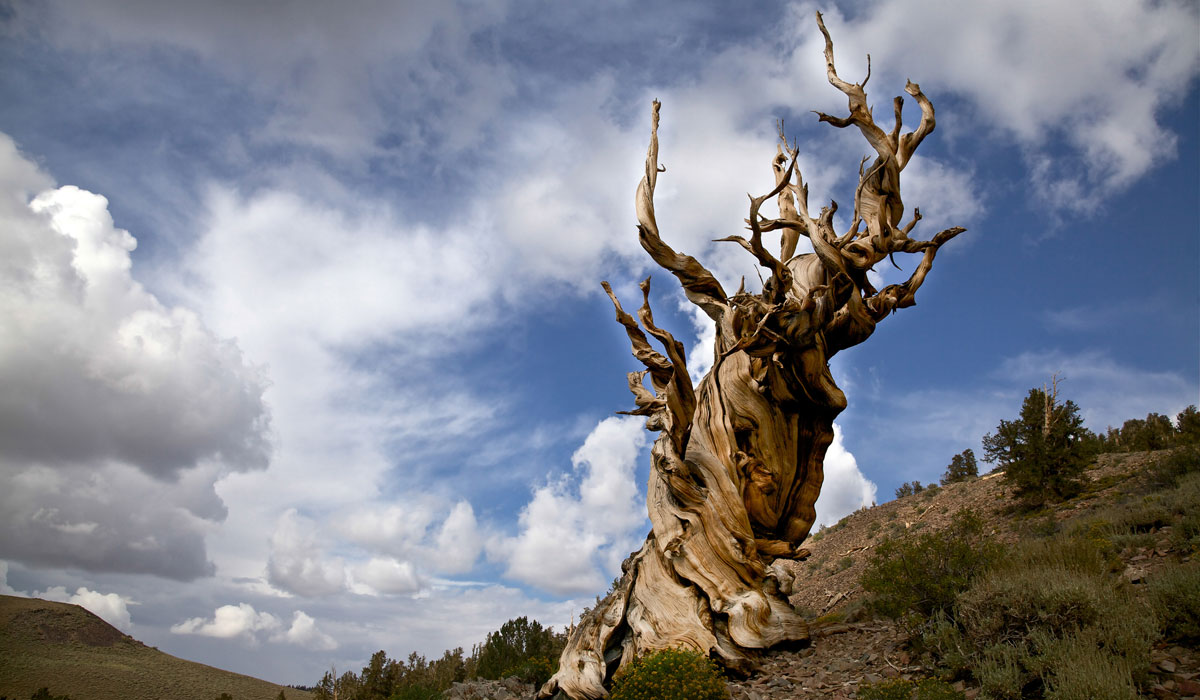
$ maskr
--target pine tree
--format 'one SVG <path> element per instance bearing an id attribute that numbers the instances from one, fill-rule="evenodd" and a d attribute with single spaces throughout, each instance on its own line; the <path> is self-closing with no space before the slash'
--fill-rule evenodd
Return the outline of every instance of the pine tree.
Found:
<path id="1" fill-rule="evenodd" d="M 953 458 L 941 480 L 942 485 L 959 482 L 978 476 L 978 469 L 975 455 L 972 450 L 968 448 L 961 453 L 956 454 Z"/>
<path id="2" fill-rule="evenodd" d="M 1200 444 L 1200 416 L 1195 405 L 1190 405 L 1178 414 L 1176 418 L 1177 440 L 1178 444 Z"/>
<path id="3" fill-rule="evenodd" d="M 1094 454 L 1097 441 L 1084 426 L 1077 406 L 1070 400 L 1059 403 L 1056 377 L 1050 389 L 1032 389 L 1024 401 L 1018 420 L 1012 421 L 1002 420 L 995 433 L 986 435 L 983 440 L 985 458 L 1004 470 L 1006 482 L 1013 486 L 1018 497 L 1035 506 L 1050 501 L 1068 498 L 1078 493 L 1082 486 L 1080 476 Z"/>
<path id="4" fill-rule="evenodd" d="M 537 657 L 552 659 L 556 658 L 560 652 L 562 642 L 551 628 L 544 628 L 537 620 L 530 621 L 525 616 L 505 622 L 498 631 L 490 633 L 478 653 L 477 672 L 480 678 L 497 679 L 529 659 Z"/>
<path id="5" fill-rule="evenodd" d="M 336 673 L 336 668 L 325 672 L 322 678 L 313 691 L 313 696 L 315 700 L 334 700 L 337 696 Z"/>

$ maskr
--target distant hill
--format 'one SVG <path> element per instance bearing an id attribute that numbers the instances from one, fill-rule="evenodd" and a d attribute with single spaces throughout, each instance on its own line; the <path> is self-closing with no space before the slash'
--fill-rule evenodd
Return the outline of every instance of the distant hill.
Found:
<path id="1" fill-rule="evenodd" d="M 24 700 L 41 687 L 47 687 L 55 695 L 68 695 L 74 700 L 213 700 L 225 692 L 237 700 L 276 700 L 281 689 L 289 700 L 311 700 L 310 693 L 280 686 L 254 678 L 180 659 L 143 644 L 113 627 L 82 607 L 39 599 L 0 596 L 0 696 Z"/>

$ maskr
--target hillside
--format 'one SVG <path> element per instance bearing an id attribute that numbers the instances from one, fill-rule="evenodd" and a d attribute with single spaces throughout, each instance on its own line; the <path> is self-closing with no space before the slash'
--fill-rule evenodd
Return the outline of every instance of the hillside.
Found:
<path id="1" fill-rule="evenodd" d="M 1145 484 L 1147 468 L 1167 453 L 1102 454 L 1086 473 L 1088 484 L 1082 495 L 1033 514 L 1013 510 L 1014 497 L 999 473 L 924 491 L 856 512 L 811 537 L 805 546 L 812 552 L 807 560 L 787 566 L 793 577 L 790 600 L 813 621 L 813 644 L 806 649 L 769 651 L 760 670 L 748 679 L 730 681 L 733 700 L 782 700 L 786 698 L 853 698 L 862 683 L 876 683 L 891 678 L 924 678 L 936 672 L 910 644 L 897 622 L 873 618 L 863 607 L 867 596 L 858 583 L 875 548 L 884 541 L 947 528 L 955 514 L 965 509 L 984 519 L 985 532 L 1005 547 L 1097 522 L 1105 524 L 1130 517 L 1131 509 L 1156 503 L 1162 493 Z M 1180 542 L 1167 518 L 1119 539 L 1118 555 L 1124 578 L 1139 589 L 1144 582 L 1195 559 L 1194 547 Z M 1200 696 L 1200 649 L 1159 642 L 1152 648 L 1149 687 L 1154 697 L 1167 699 Z M 979 697 L 979 688 L 959 683 L 967 698 Z"/>
<path id="2" fill-rule="evenodd" d="M 74 700 L 213 700 L 225 692 L 237 700 L 276 700 L 283 689 L 288 700 L 310 700 L 310 693 L 282 687 L 268 682 L 177 658 L 143 644 L 118 630 L 79 606 L 28 598 L 0 596 L 0 696 L 23 700 L 42 687 L 48 687 L 54 695 L 68 695 Z"/>
<path id="3" fill-rule="evenodd" d="M 1015 498 L 999 472 L 940 487 L 935 487 L 850 514 L 834 525 L 816 533 L 804 544 L 813 555 L 795 569 L 797 593 L 790 600 L 817 616 L 848 608 L 862 593 L 857 584 L 873 548 L 890 537 L 905 533 L 939 530 L 947 526 L 957 511 L 968 510 L 984 519 L 990 532 L 1002 543 L 1011 543 L 1028 536 L 1037 530 L 1060 529 L 1063 522 L 1114 503 L 1132 491 L 1131 484 L 1153 458 L 1153 453 L 1101 454 L 1093 467 L 1085 473 L 1090 486 L 1079 497 L 1057 505 L 1032 517 L 1010 512 Z"/>

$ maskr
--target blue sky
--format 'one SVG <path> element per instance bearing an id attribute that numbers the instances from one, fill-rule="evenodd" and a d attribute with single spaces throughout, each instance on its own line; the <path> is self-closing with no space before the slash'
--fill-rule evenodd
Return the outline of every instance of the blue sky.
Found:
<path id="1" fill-rule="evenodd" d="M 650 100 L 663 100 L 657 214 L 665 240 L 704 261 L 730 287 L 758 277 L 744 250 L 711 241 L 739 230 L 747 196 L 769 190 L 778 119 L 798 142 L 812 201 L 851 201 L 859 158 L 869 150 L 859 136 L 817 124 L 811 110 L 842 114 L 845 100 L 826 81 L 812 3 L 765 2 L 734 10 L 719 3 L 399 3 L 95 1 L 84 3 L 0 1 L 0 566 L 2 590 L 82 603 L 146 642 L 179 656 L 282 682 L 313 683 L 326 668 L 356 669 L 378 648 L 394 656 L 470 645 L 515 615 L 561 626 L 606 587 L 649 528 L 643 504 L 650 438 L 637 420 L 613 415 L 632 406 L 624 373 L 637 367 L 599 281 L 634 305 L 637 281 L 653 271 L 656 319 L 685 342 L 702 369 L 707 329 L 668 275 L 654 270 L 636 242 L 632 202 L 648 139 Z M 1018 411 L 1023 394 L 1057 374 L 1093 430 L 1196 403 L 1200 377 L 1200 147 L 1196 5 L 1187 2 L 953 3 L 880 1 L 824 7 L 843 76 L 863 76 L 871 52 L 870 96 L 883 115 L 911 77 L 938 108 L 938 126 L 904 174 L 905 203 L 921 207 L 923 237 L 954 224 L 970 229 L 943 250 L 917 301 L 832 364 L 851 406 L 841 415 L 818 513 L 822 523 L 889 496 L 905 480 L 935 481 L 951 458 Z M 879 269 L 886 283 L 909 273 Z"/>

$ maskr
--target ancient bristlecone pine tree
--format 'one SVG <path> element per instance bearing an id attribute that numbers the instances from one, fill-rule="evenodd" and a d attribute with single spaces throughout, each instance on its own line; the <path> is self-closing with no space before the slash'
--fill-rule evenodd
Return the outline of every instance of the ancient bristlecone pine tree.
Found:
<path id="1" fill-rule="evenodd" d="M 715 362 L 697 388 L 690 380 L 682 344 L 655 324 L 648 303 L 649 279 L 642 283 L 643 303 L 634 320 L 604 283 L 644 371 L 629 374 L 629 386 L 648 429 L 661 432 L 653 446 L 647 501 L 653 530 L 640 550 L 629 557 L 614 591 L 585 616 L 571 634 L 557 674 L 539 691 L 542 698 L 559 692 L 577 700 L 606 697 L 605 684 L 620 665 L 649 650 L 681 646 L 695 649 L 740 672 L 751 670 L 761 649 L 809 638 L 808 625 L 786 600 L 791 581 L 777 559 L 801 559 L 808 553 L 800 547 L 812 527 L 823 478 L 823 460 L 833 436 L 833 418 L 848 405 L 829 372 L 829 358 L 867 339 L 879 322 L 897 309 L 911 306 L 940 246 L 965 229 L 950 227 L 926 242 L 909 238 L 920 211 L 904 225 L 899 176 L 924 138 L 935 128 L 934 108 L 915 82 L 904 88 L 919 104 L 922 116 L 914 132 L 901 134 L 903 97 L 894 98 L 895 125 L 889 133 L 875 124 L 862 85 L 845 82 L 835 70 L 832 42 L 819 14 L 829 82 L 849 98 L 849 117 L 818 116 L 838 128 L 857 126 L 877 155 L 872 164 L 860 163 L 851 227 L 840 235 L 832 229 L 836 202 L 811 216 L 806 187 L 796 167 L 797 147 L 783 141 L 771 163 L 777 184 L 769 194 L 749 200 L 748 237 L 730 236 L 771 273 L 760 293 L 729 293 L 696 259 L 675 251 L 660 237 L 652 202 L 657 176 L 659 103 L 655 102 L 645 172 L 635 195 L 639 239 L 653 260 L 678 278 L 686 295 L 716 323 Z M 872 267 L 897 252 L 922 254 L 909 280 L 876 291 L 866 276 Z M 763 234 L 778 231 L 782 237 L 778 257 L 764 247 Z M 768 199 L 777 198 L 778 218 L 765 218 L 760 209 Z M 794 255 L 801 235 L 810 241 L 814 252 Z M 662 343 L 665 355 L 651 347 L 646 332 Z M 653 394 L 642 382 L 648 372 Z"/>

